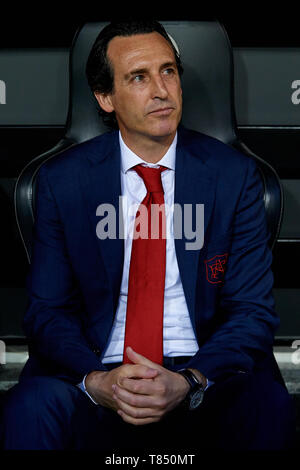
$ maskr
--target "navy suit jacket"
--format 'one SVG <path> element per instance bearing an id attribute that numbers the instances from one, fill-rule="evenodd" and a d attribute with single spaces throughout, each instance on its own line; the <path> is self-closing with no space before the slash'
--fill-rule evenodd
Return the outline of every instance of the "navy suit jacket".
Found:
<path id="1" fill-rule="evenodd" d="M 118 302 L 123 267 L 124 239 L 99 239 L 96 234 L 96 226 L 100 219 L 96 214 L 97 207 L 103 203 L 113 204 L 119 216 L 120 176 L 120 150 L 117 132 L 110 132 L 75 146 L 52 158 L 42 166 L 38 174 L 35 224 L 32 262 L 28 279 L 29 306 L 24 318 L 23 327 L 30 344 L 30 355 L 21 377 L 36 375 L 53 375 L 74 383 L 80 382 L 87 373 L 93 370 L 106 370 L 101 357 L 110 335 Z M 272 351 L 275 330 L 280 322 L 275 312 L 272 294 L 273 276 L 271 270 L 272 256 L 267 244 L 268 239 L 261 179 L 255 161 L 214 138 L 179 127 L 176 154 L 175 185 L 174 203 L 182 204 L 204 204 L 205 235 L 203 248 L 196 250 L 186 250 L 185 243 L 192 241 L 184 237 L 175 240 L 176 255 L 185 296 L 193 328 L 199 344 L 199 350 L 185 366 L 199 369 L 211 381 L 218 381 L 231 374 L 250 372 L 267 357 L 275 361 Z"/>

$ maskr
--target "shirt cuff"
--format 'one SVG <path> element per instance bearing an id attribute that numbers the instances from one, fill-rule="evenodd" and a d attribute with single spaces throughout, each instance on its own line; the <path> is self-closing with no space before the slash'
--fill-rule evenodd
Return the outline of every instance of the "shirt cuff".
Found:
<path id="1" fill-rule="evenodd" d="M 88 392 L 85 385 L 85 380 L 88 374 L 86 374 L 83 379 L 81 383 L 77 384 L 77 387 L 81 389 L 91 400 L 95 405 L 99 405 L 91 396 Z"/>

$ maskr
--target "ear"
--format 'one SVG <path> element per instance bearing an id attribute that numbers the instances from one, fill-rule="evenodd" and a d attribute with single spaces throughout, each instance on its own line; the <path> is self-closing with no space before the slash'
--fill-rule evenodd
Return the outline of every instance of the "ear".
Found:
<path id="1" fill-rule="evenodd" d="M 96 100 L 97 98 L 98 103 L 103 110 L 109 113 L 113 112 L 114 111 L 114 107 L 112 103 L 111 96 L 110 94 L 95 92 L 94 93 Z"/>

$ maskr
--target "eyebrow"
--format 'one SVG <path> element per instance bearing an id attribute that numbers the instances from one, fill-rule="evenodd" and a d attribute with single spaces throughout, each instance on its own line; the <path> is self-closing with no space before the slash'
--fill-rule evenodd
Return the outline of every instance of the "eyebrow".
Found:
<path id="1" fill-rule="evenodd" d="M 138 68 L 140 69 L 135 69 L 126 74 L 125 75 L 125 79 L 131 78 L 130 77 L 135 75 L 147 73 L 148 71 L 148 69 L 146 68 Z"/>
<path id="2" fill-rule="evenodd" d="M 130 78 L 135 75 L 147 73 L 149 69 L 145 68 L 139 68 L 135 69 L 124 75 L 126 80 Z M 169 67 L 176 67 L 176 63 L 175 61 L 171 61 L 165 63 L 160 66 L 160 69 L 163 69 Z"/>

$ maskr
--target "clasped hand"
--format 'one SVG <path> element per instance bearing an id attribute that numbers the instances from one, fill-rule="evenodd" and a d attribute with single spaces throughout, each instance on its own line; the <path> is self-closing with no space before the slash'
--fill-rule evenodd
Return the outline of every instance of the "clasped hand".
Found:
<path id="1" fill-rule="evenodd" d="M 88 390 L 94 397 L 98 403 L 111 408 L 115 410 L 125 422 L 137 425 L 142 425 L 160 421 L 164 415 L 176 407 L 184 398 L 189 390 L 189 386 L 185 379 L 179 374 L 169 370 L 151 361 L 128 347 L 126 351 L 129 359 L 134 364 L 125 364 L 108 372 L 98 372 L 100 380 L 90 381 L 89 389 L 86 381 L 86 386 Z"/>

